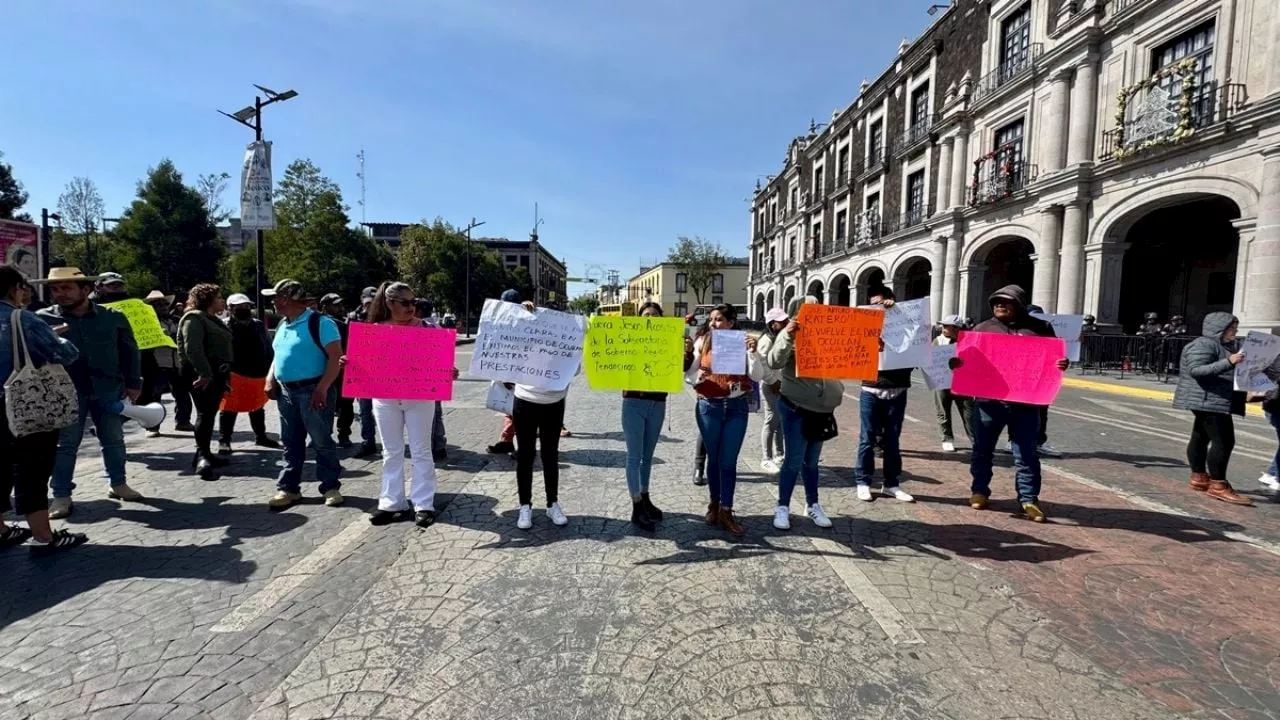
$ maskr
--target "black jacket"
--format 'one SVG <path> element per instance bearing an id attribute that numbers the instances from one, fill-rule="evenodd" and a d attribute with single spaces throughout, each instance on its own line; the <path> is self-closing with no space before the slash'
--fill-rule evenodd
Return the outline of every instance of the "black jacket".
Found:
<path id="1" fill-rule="evenodd" d="M 990 299 L 998 297 L 1011 297 L 1017 306 L 1017 314 L 1011 322 L 1005 322 L 993 317 L 979 324 L 974 328 L 973 332 L 982 332 L 1026 336 L 1057 337 L 1050 323 L 1032 316 L 1026 311 L 1027 299 L 1025 291 L 1017 285 L 1010 285 L 1002 288 L 993 293 Z"/>
<path id="2" fill-rule="evenodd" d="M 272 346 L 265 327 L 261 321 L 253 319 L 248 322 L 241 322 L 233 319 L 227 323 L 232 333 L 233 359 L 230 370 L 235 374 L 251 378 L 265 378 L 273 358 Z"/>

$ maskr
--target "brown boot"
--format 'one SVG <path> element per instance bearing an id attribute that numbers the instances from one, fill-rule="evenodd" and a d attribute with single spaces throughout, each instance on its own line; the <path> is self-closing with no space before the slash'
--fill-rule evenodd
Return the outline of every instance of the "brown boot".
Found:
<path id="1" fill-rule="evenodd" d="M 1243 497 L 1236 492 L 1226 480 L 1210 480 L 1210 486 L 1207 493 L 1210 497 L 1232 504 L 1244 506 L 1252 506 L 1253 502 L 1248 498 Z"/>
<path id="2" fill-rule="evenodd" d="M 741 536 L 745 534 L 745 529 L 735 518 L 732 509 L 727 507 L 720 507 L 718 516 L 719 525 L 736 537 Z"/>
<path id="3" fill-rule="evenodd" d="M 1208 475 L 1203 473 L 1198 473 L 1192 472 L 1189 485 L 1192 490 L 1200 492 L 1208 491 L 1210 486 L 1210 480 Z"/>
<path id="4" fill-rule="evenodd" d="M 718 502 L 710 502 L 707 511 L 705 518 L 707 524 L 713 526 L 719 523 L 719 517 L 720 507 Z"/>

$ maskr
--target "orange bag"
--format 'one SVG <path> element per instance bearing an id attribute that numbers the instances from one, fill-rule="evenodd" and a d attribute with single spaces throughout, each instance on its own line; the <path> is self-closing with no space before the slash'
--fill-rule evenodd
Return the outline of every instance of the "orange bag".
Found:
<path id="1" fill-rule="evenodd" d="M 264 378 L 250 378 L 232 373 L 230 377 L 230 390 L 224 397 L 220 409 L 224 412 L 231 412 L 242 413 L 255 411 L 264 408 L 267 402 Z"/>

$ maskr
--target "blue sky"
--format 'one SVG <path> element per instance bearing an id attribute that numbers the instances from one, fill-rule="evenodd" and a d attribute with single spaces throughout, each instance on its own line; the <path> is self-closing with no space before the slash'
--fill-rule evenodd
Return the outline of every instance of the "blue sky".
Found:
<path id="1" fill-rule="evenodd" d="M 234 202 L 239 165 L 251 132 L 216 113 L 252 103 L 253 83 L 301 94 L 264 112 L 266 136 L 275 143 L 276 176 L 295 157 L 309 157 L 342 186 L 354 221 L 360 219 L 356 153 L 363 147 L 367 156 L 367 220 L 407 222 L 441 216 L 455 223 L 484 219 L 483 235 L 526 238 L 537 201 L 545 219 L 541 239 L 578 274 L 615 267 L 626 277 L 644 260 L 662 257 L 677 235 L 701 235 L 745 256 L 749 227 L 747 200 L 757 176 L 778 170 L 789 140 L 852 99 L 862 79 L 875 77 L 890 63 L 902 38 L 915 36 L 928 25 L 927 3 L 914 0 L 325 0 L 5 0 L 5 18 L 10 74 L 0 105 L 0 149 L 32 196 L 27 210 L 54 207 L 65 182 L 80 174 L 97 182 L 111 216 L 126 206 L 146 168 L 169 156 L 192 182 L 199 173 L 226 171 L 234 177 L 226 202 Z"/>

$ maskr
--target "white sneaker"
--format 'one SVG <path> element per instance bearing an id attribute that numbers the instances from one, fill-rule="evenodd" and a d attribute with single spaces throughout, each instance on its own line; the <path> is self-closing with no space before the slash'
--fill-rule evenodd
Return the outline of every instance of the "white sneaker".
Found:
<path id="1" fill-rule="evenodd" d="M 522 505 L 519 510 L 519 514 L 517 522 L 517 526 L 519 529 L 526 530 L 532 528 L 532 509 L 531 505 Z"/>
<path id="2" fill-rule="evenodd" d="M 776 529 L 783 530 L 789 530 L 791 527 L 789 518 L 790 512 L 789 507 L 780 505 L 776 507 L 773 521 L 773 525 Z"/>
<path id="3" fill-rule="evenodd" d="M 858 500 L 869 502 L 873 500 L 871 489 L 869 485 L 860 483 L 856 485 L 856 492 Z"/>
<path id="4" fill-rule="evenodd" d="M 561 508 L 559 503 L 555 502 L 547 509 L 547 513 L 554 525 L 561 526 L 567 525 L 568 520 Z"/>
<path id="5" fill-rule="evenodd" d="M 1054 457 L 1058 455 L 1058 451 L 1048 442 L 1038 447 L 1038 452 L 1040 456 L 1049 457 Z"/>
<path id="6" fill-rule="evenodd" d="M 944 441 L 942 444 L 942 449 L 946 452 L 956 452 L 956 448 L 954 442 L 950 441 Z"/>
<path id="7" fill-rule="evenodd" d="M 761 468 L 766 474 L 775 475 L 780 472 L 780 467 L 773 459 L 765 459 L 761 461 Z"/>
<path id="8" fill-rule="evenodd" d="M 1264 473 L 1259 479 L 1259 483 L 1272 489 L 1276 490 L 1280 490 L 1280 479 L 1272 475 Z"/>
<path id="9" fill-rule="evenodd" d="M 901 489 L 901 487 L 894 487 L 892 488 L 884 488 L 883 491 L 887 497 L 891 497 L 902 502 L 911 503 L 915 500 L 912 495 Z"/>
<path id="10" fill-rule="evenodd" d="M 806 513 L 819 528 L 828 528 L 832 527 L 832 523 L 825 513 L 821 505 L 816 503 L 809 506 Z"/>

